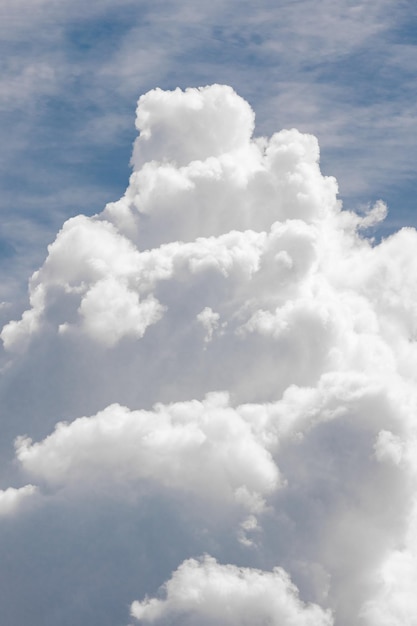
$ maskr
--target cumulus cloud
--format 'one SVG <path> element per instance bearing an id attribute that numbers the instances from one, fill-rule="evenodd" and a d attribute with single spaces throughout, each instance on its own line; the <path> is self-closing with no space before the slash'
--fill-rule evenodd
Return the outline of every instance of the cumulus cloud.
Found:
<path id="1" fill-rule="evenodd" d="M 236 500 L 245 504 L 256 511 L 262 503 L 262 496 L 280 485 L 279 474 L 271 456 L 253 431 L 251 423 L 229 407 L 227 394 L 209 394 L 203 402 L 195 401 L 156 406 L 154 411 L 130 411 L 124 407 L 113 405 L 91 418 L 80 418 L 69 424 L 61 423 L 57 425 L 55 432 L 42 442 L 35 445 L 28 439 L 17 439 L 17 457 L 28 473 L 54 485 L 79 483 L 83 489 L 87 484 L 102 480 L 107 488 L 116 485 L 119 490 L 133 483 L 146 479 L 173 489 L 179 489 L 222 502 L 224 507 Z"/>
<path id="2" fill-rule="evenodd" d="M 254 129 L 254 114 L 248 103 L 241 98 L 229 87 L 217 85 L 199 89 L 188 89 L 184 92 L 178 88 L 172 92 L 155 89 L 139 99 L 136 115 L 136 127 L 140 134 L 134 145 L 132 161 L 136 170 L 142 165 L 152 160 L 174 162 L 177 166 L 186 165 L 193 161 L 202 161 L 241 149 L 246 148 Z"/>
<path id="3" fill-rule="evenodd" d="M 22 504 L 35 494 L 38 492 L 37 487 L 31 485 L 27 485 L 18 489 L 10 487 L 5 490 L 0 490 L 0 517 L 3 516 L 10 515 L 16 512 Z"/>
<path id="4" fill-rule="evenodd" d="M 197 320 L 201 323 L 203 327 L 206 331 L 206 335 L 205 340 L 207 342 L 211 341 L 213 337 L 213 333 L 218 329 L 219 323 L 219 314 L 214 312 L 210 307 L 205 307 L 197 316 Z"/>
<path id="5" fill-rule="evenodd" d="M 330 626 L 333 622 L 330 613 L 313 604 L 306 605 L 299 600 L 297 590 L 284 570 L 277 567 L 271 573 L 255 569 L 241 568 L 231 565 L 219 565 L 214 558 L 207 556 L 198 561 L 194 559 L 187 560 L 174 572 L 172 578 L 164 585 L 165 599 L 149 598 L 132 604 L 132 616 L 143 623 L 193 624 L 246 625 L 260 625 L 266 623 L 278 626 Z"/>
<path id="6" fill-rule="evenodd" d="M 43 506 L 76 507 L 88 497 L 89 507 L 99 511 L 104 497 L 119 503 L 134 526 L 138 510 L 147 512 L 151 538 L 145 549 L 158 554 L 155 577 L 137 585 L 136 597 L 153 596 L 132 605 L 132 616 L 145 622 L 323 624 L 362 624 L 415 623 L 417 616 L 411 592 L 417 554 L 415 532 L 417 365 L 416 230 L 404 229 L 377 244 L 360 234 L 384 218 L 387 209 L 381 201 L 362 216 L 341 209 L 335 179 L 320 174 L 318 140 L 295 130 L 283 130 L 268 138 L 253 138 L 254 117 L 250 106 L 229 87 L 216 85 L 199 89 L 148 92 L 139 99 L 132 174 L 125 195 L 95 216 L 68 219 L 49 248 L 44 265 L 30 278 L 28 311 L 6 324 L 0 334 L 9 359 L 3 373 L 6 407 L 20 407 L 13 433 L 16 452 L 12 470 L 38 486 Z M 188 541 L 171 542 L 167 539 L 174 524 L 187 528 Z M 165 599 L 152 598 L 165 579 Z M 2 497 L 23 498 L 30 486 Z M 17 389 L 28 394 L 28 403 L 20 406 Z M 160 507 L 171 516 L 163 528 Z M 134 532 L 125 538 L 128 544 L 138 541 Z M 192 558 L 207 551 L 215 557 Z"/>

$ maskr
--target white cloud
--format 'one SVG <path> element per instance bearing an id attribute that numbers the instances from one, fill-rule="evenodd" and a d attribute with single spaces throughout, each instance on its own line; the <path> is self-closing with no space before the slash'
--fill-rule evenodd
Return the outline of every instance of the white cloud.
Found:
<path id="1" fill-rule="evenodd" d="M 361 618 L 370 626 L 412 626 L 415 622 L 415 617 L 417 613 L 417 606 L 414 583 L 417 575 L 417 561 L 416 554 L 407 550 L 395 550 L 389 555 L 379 573 L 377 578 L 378 592 L 374 598 L 365 603 L 361 613 Z"/>
<path id="2" fill-rule="evenodd" d="M 147 598 L 141 602 L 135 601 L 132 606 L 132 616 L 144 623 L 187 624 L 205 625 L 218 624 L 223 626 L 248 625 L 255 626 L 267 623 L 276 626 L 329 626 L 334 623 L 330 614 L 314 604 L 305 604 L 298 599 L 298 591 L 284 570 L 277 567 L 271 572 L 247 568 L 239 568 L 233 565 L 221 565 L 208 555 L 198 561 L 193 559 L 185 561 L 174 573 L 172 577 L 164 586 L 165 599 Z"/>
<path id="3" fill-rule="evenodd" d="M 163 308 L 154 297 L 149 297 L 141 302 L 137 294 L 118 282 L 113 278 L 106 278 L 96 283 L 87 293 L 82 300 L 80 307 L 80 313 L 83 317 L 83 324 L 87 334 L 108 346 L 116 344 L 123 337 L 129 334 L 140 339 L 143 335 L 147 327 L 159 320 L 163 312 Z"/>
<path id="4" fill-rule="evenodd" d="M 0 517 L 10 515 L 16 513 L 22 505 L 24 503 L 30 498 L 34 496 L 38 491 L 37 487 L 29 484 L 18 489 L 10 487 L 5 490 L 0 490 Z"/>
<path id="5" fill-rule="evenodd" d="M 155 323 L 161 316 L 163 309 L 154 297 L 146 297 L 141 301 L 134 283 L 138 257 L 138 251 L 107 222 L 100 222 L 79 216 L 67 222 L 55 242 L 49 248 L 49 255 L 44 267 L 33 275 L 31 283 L 31 310 L 24 313 L 21 322 L 13 322 L 4 328 L 2 337 L 6 348 L 18 347 L 41 327 L 41 322 L 48 308 L 56 306 L 57 298 L 68 299 L 73 295 L 79 302 L 78 309 L 81 329 L 89 336 L 107 346 L 112 346 L 124 336 L 129 335 L 140 338 L 150 324 Z M 59 331 L 68 330 L 70 326 L 66 318 L 57 318 Z M 70 313 L 68 305 L 60 311 L 63 315 Z"/>
<path id="6" fill-rule="evenodd" d="M 338 209 L 335 197 L 336 184 L 332 178 L 322 178 L 318 166 L 318 148 L 316 138 L 293 131 L 283 131 L 273 136 L 269 143 L 251 140 L 253 117 L 250 107 L 229 88 L 217 85 L 210 88 L 165 94 L 155 91 L 142 97 L 138 106 L 138 125 L 144 127 L 135 149 L 152 160 L 134 172 L 124 198 L 108 206 L 102 215 L 91 218 L 79 216 L 68 221 L 49 250 L 49 255 L 43 267 L 31 279 L 32 313 L 26 312 L 21 322 L 12 322 L 2 330 L 5 347 L 12 350 L 42 328 L 42 323 L 56 307 L 57 299 L 79 298 L 79 328 L 98 341 L 110 346 L 126 335 L 143 336 L 147 326 L 159 320 L 166 305 L 148 292 L 157 287 L 157 281 L 181 280 L 181 272 L 202 273 L 216 270 L 236 285 L 242 272 L 248 280 L 266 263 L 271 247 L 276 248 L 277 269 L 293 276 L 311 263 L 317 228 L 305 226 Z M 196 133 L 183 128 L 185 123 L 198 125 L 200 134 L 194 144 L 187 145 Z M 63 330 L 73 324 L 66 319 L 49 320 Z M 219 122 L 223 108 L 227 111 L 227 134 Z M 306 220 L 282 226 L 275 221 L 289 218 Z M 179 128 L 188 140 L 181 154 Z M 248 294 L 244 291 L 239 305 L 244 306 Z M 167 153 L 167 162 L 158 162 L 163 152 Z M 94 328 L 89 322 L 91 312 L 95 318 Z M 270 237 L 264 234 L 274 225 Z M 68 307 L 59 314 L 68 314 Z M 150 246 L 153 250 L 140 252 Z"/>
<path id="7" fill-rule="evenodd" d="M 213 337 L 213 333 L 218 330 L 219 324 L 220 315 L 216 313 L 209 307 L 205 307 L 197 316 L 197 320 L 201 323 L 203 327 L 206 332 L 205 339 L 206 342 L 210 342 Z"/>
<path id="8" fill-rule="evenodd" d="M 361 217 L 340 209 L 335 179 L 320 174 L 318 140 L 295 130 L 284 130 L 268 138 L 252 139 L 253 114 L 248 104 L 228 87 L 216 85 L 184 92 L 153 90 L 140 99 L 137 112 L 140 134 L 134 153 L 135 168 L 124 196 L 93 217 L 79 216 L 67 221 L 49 248 L 47 259 L 30 281 L 30 306 L 21 319 L 7 323 L 0 334 L 9 357 L 4 372 L 4 392 L 8 421 L 8 440 L 16 439 L 15 473 L 27 475 L 58 510 L 85 502 L 98 512 L 104 498 L 124 508 L 133 528 L 139 508 L 149 515 L 149 552 L 158 551 L 157 574 L 137 591 L 152 593 L 183 562 L 166 584 L 164 600 L 149 599 L 133 604 L 133 615 L 146 621 L 225 623 L 330 624 L 329 607 L 337 623 L 375 625 L 381 614 L 397 616 L 400 594 L 410 595 L 415 550 L 410 536 L 416 484 L 415 425 L 417 355 L 415 230 L 405 228 L 377 245 L 359 234 L 385 216 L 385 206 L 380 202 Z M 171 533 L 158 508 L 166 505 L 190 536 L 165 550 Z M 206 550 L 223 562 L 247 564 L 245 568 L 189 558 Z M 385 594 L 390 572 L 404 571 L 404 580 Z M 227 595 L 230 613 L 221 612 L 225 602 L 212 602 L 216 591 Z M 298 597 L 285 569 L 300 590 Z M 407 601 L 414 622 L 414 603 Z"/>
<path id="9" fill-rule="evenodd" d="M 403 454 L 404 445 L 400 438 L 389 431 L 381 430 L 378 435 L 375 445 L 375 454 L 377 459 L 381 461 L 387 460 L 392 462 L 397 465 L 401 462 Z"/>
<path id="10" fill-rule="evenodd" d="M 30 439 L 20 438 L 16 441 L 17 457 L 25 470 L 33 476 L 44 480 L 53 485 L 75 484 L 81 491 L 89 484 L 101 483 L 106 490 L 116 488 L 118 492 L 146 480 L 174 489 L 190 492 L 203 499 L 219 501 L 225 506 L 241 503 L 243 494 L 245 505 L 256 511 L 262 502 L 262 497 L 278 487 L 280 482 L 279 473 L 270 455 L 251 428 L 251 424 L 229 406 L 227 394 L 211 394 L 202 402 L 194 401 L 156 406 L 153 412 L 129 410 L 118 405 L 112 405 L 95 416 L 79 418 L 70 424 L 61 423 L 57 425 L 55 432 L 42 442 L 33 444 Z"/>
<path id="11" fill-rule="evenodd" d="M 196 160 L 203 161 L 209 157 L 216 157 L 245 147 L 252 134 L 254 127 L 254 113 L 246 101 L 236 95 L 230 87 L 217 85 L 199 89 L 188 89 L 184 92 L 178 88 L 171 92 L 156 89 L 146 94 L 139 99 L 136 115 L 136 127 L 140 134 L 134 145 L 132 160 L 135 169 L 139 169 L 141 165 L 152 160 L 173 162 L 180 166 Z"/>

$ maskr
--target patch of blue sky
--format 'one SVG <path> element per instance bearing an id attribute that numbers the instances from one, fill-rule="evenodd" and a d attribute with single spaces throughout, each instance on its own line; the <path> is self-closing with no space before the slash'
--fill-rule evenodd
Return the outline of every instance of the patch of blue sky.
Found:
<path id="1" fill-rule="evenodd" d="M 389 208 L 389 212 L 387 220 L 380 227 L 381 231 L 384 236 L 392 233 L 404 226 L 411 226 L 417 229 L 417 208 L 416 204 L 417 192 L 417 176 L 415 175 L 399 181 L 390 181 L 390 184 L 384 187 L 383 192 L 383 198 Z"/>
<path id="2" fill-rule="evenodd" d="M 311 67 L 314 72 L 317 83 L 334 83 L 343 85 L 346 104 L 365 105 L 370 105 L 377 102 L 386 101 L 404 101 L 415 95 L 415 86 L 407 80 L 409 76 L 413 71 L 413 67 L 398 67 L 392 63 L 391 51 L 386 49 L 381 43 L 378 50 L 371 51 L 366 47 L 362 47 L 341 58 Z"/>
<path id="3" fill-rule="evenodd" d="M 138 15 L 132 8 L 125 8 L 121 11 L 117 9 L 107 10 L 105 14 L 101 16 L 90 17 L 86 19 L 82 17 L 69 23 L 66 28 L 64 35 L 64 49 L 66 53 L 70 58 L 72 62 L 80 61 L 84 62 L 90 58 L 96 59 L 101 62 L 105 61 L 106 57 L 111 55 L 115 47 L 121 44 L 126 33 L 131 29 L 137 18 L 145 19 L 143 14 Z"/>
<path id="4" fill-rule="evenodd" d="M 0 230 L 0 263 L 3 264 L 7 263 L 16 253 L 16 250 L 12 243 L 7 238 L 3 237 Z"/>
<path id="5" fill-rule="evenodd" d="M 401 3 L 400 10 L 397 15 L 398 15 L 397 21 L 394 27 L 391 28 L 388 34 L 388 43 L 398 43 L 404 45 L 417 45 L 417 7 L 414 0 L 409 0 L 406 2 Z"/>

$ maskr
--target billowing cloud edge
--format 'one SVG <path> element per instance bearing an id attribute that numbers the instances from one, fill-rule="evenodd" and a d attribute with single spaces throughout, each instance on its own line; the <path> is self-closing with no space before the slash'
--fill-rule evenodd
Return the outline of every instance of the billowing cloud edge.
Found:
<path id="1" fill-rule="evenodd" d="M 298 598 L 298 591 L 285 571 L 278 567 L 269 572 L 251 568 L 242 568 L 232 565 L 221 565 L 212 557 L 206 555 L 199 560 L 190 559 L 182 563 L 163 587 L 163 598 L 146 598 L 142 601 L 136 601 L 132 604 L 131 615 L 142 624 L 189 624 L 206 625 L 213 624 L 230 625 L 243 624 L 260 625 L 266 623 L 282 626 L 331 626 L 333 622 L 331 612 L 323 610 L 315 604 L 305 604 Z"/>

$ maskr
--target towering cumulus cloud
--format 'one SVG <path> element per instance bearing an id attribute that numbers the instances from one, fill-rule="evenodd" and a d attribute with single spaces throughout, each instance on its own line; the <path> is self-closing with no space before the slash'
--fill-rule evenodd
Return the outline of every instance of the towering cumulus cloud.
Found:
<path id="1" fill-rule="evenodd" d="M 125 623 L 219 626 L 415 626 L 417 619 L 415 584 L 417 573 L 417 296 L 417 231 L 404 229 L 376 245 L 365 231 L 386 217 L 382 201 L 361 216 L 342 210 L 335 179 L 321 175 L 316 138 L 287 129 L 268 138 L 253 138 L 254 116 L 250 106 L 229 87 L 216 85 L 199 89 L 148 92 L 138 102 L 132 174 L 125 195 L 93 217 L 80 215 L 67 221 L 49 248 L 45 263 L 30 279 L 30 306 L 20 319 L 4 325 L 1 335 L 5 350 L 2 388 L 6 427 L 2 446 L 4 482 L 0 497 L 0 530 L 13 555 L 13 580 L 0 599 L 12 623 L 26 623 L 21 595 L 38 602 L 34 625 L 89 623 L 108 626 Z"/>

